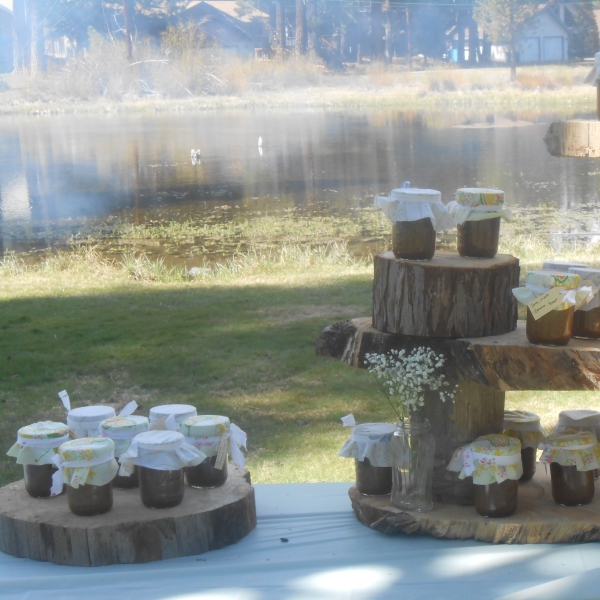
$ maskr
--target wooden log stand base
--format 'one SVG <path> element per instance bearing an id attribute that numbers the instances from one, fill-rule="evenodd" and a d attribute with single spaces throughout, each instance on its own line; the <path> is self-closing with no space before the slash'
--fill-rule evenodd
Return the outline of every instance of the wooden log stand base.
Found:
<path id="1" fill-rule="evenodd" d="M 403 511 L 391 505 L 389 496 L 362 496 L 354 486 L 348 491 L 354 512 L 359 521 L 370 528 L 386 534 L 407 534 L 428 535 L 439 538 L 456 539 L 473 539 L 485 542 L 510 544 L 588 542 L 600 540 L 600 498 L 597 493 L 591 504 L 578 507 L 563 507 L 556 504 L 551 496 L 550 475 L 546 474 L 542 465 L 538 465 L 537 472 L 533 480 L 519 486 L 518 508 L 514 515 L 499 519 L 485 518 L 477 514 L 475 508 L 437 504 L 431 512 L 421 513 Z"/>
<path id="2" fill-rule="evenodd" d="M 0 551 L 20 557 L 74 566 L 102 566 L 112 564 L 141 563 L 199 554 L 236 543 L 256 527 L 256 513 L 254 491 L 249 481 L 249 473 L 228 464 L 229 477 L 224 486 L 210 490 L 195 489 L 186 485 L 184 500 L 179 506 L 170 509 L 154 510 L 144 507 L 140 501 L 139 490 L 114 490 L 114 502 L 112 510 L 106 514 L 89 517 L 77 516 L 70 512 L 65 494 L 52 499 L 35 499 L 28 496 L 21 481 L 7 485 L 0 489 Z"/>

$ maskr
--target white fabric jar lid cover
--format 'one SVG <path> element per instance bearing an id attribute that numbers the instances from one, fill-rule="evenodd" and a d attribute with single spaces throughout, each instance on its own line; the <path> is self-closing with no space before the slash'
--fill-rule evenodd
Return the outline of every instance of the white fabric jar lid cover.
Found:
<path id="1" fill-rule="evenodd" d="M 115 409 L 109 406 L 91 406 L 81 407 L 73 409 L 68 412 L 68 420 L 72 420 L 73 422 L 82 424 L 87 423 L 92 423 L 104 420 L 115 416 Z"/>
<path id="2" fill-rule="evenodd" d="M 62 423 L 47 421 L 43 421 L 24 426 L 18 430 L 18 436 L 27 440 L 43 439 L 44 440 L 68 436 L 69 432 L 68 426 Z"/>
<path id="3" fill-rule="evenodd" d="M 558 426 L 568 426 L 573 425 L 577 427 L 586 426 L 596 426 L 600 425 L 600 412 L 586 409 L 579 410 L 571 410 L 561 411 L 559 414 Z"/>
<path id="4" fill-rule="evenodd" d="M 387 442 L 391 441 L 391 437 L 397 429 L 395 425 L 384 423 L 363 423 L 365 424 L 356 425 L 352 431 L 352 437 L 355 441 L 376 442 Z"/>
<path id="5" fill-rule="evenodd" d="M 180 432 L 189 437 L 199 438 L 218 437 L 229 433 L 230 429 L 230 421 L 228 417 L 216 415 L 199 415 L 197 416 L 189 417 L 180 423 L 179 428 Z"/>
<path id="6" fill-rule="evenodd" d="M 59 447 L 59 453 L 61 458 L 66 461 L 90 461 L 105 458 L 107 462 L 113 458 L 114 444 L 112 440 L 106 438 L 92 437 L 82 438 L 66 442 Z"/>
<path id="7" fill-rule="evenodd" d="M 163 430 L 158 431 L 151 431 L 143 432 L 135 436 L 134 440 L 137 444 L 139 448 L 159 451 L 164 450 L 166 446 L 177 445 L 184 443 L 184 438 L 183 434 L 175 431 Z"/>
<path id="8" fill-rule="evenodd" d="M 426 202 L 441 202 L 441 192 L 436 190 L 431 189 L 409 188 L 398 188 L 391 191 L 391 198 L 397 200 L 403 200 L 411 202 L 417 202 L 421 201 Z"/>
<path id="9" fill-rule="evenodd" d="M 569 273 L 573 273 L 579 275 L 583 281 L 591 281 L 594 286 L 600 286 L 600 269 L 595 269 L 584 267 L 569 267 L 568 270 Z"/>
<path id="10" fill-rule="evenodd" d="M 565 272 L 572 268 L 588 268 L 589 265 L 581 263 L 549 260 L 551 261 L 544 261 L 542 268 L 543 271 L 561 271 Z"/>
<path id="11" fill-rule="evenodd" d="M 191 405 L 179 404 L 170 404 L 166 405 L 162 405 L 151 408 L 149 412 L 150 422 L 155 421 L 173 415 L 176 420 L 180 421 L 186 418 L 197 415 L 197 409 Z"/>
<path id="12" fill-rule="evenodd" d="M 540 428 L 540 417 L 534 413 L 528 411 L 518 410 L 506 410 L 504 413 L 504 421 L 503 428 L 505 429 L 523 430 L 536 430 Z"/>

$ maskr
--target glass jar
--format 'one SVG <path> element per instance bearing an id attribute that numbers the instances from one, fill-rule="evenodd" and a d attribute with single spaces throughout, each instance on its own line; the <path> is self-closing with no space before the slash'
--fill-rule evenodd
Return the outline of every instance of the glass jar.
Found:
<path id="1" fill-rule="evenodd" d="M 408 421 L 398 423 L 398 428 L 392 439 L 393 466 L 392 471 L 392 488 L 391 503 L 395 506 L 404 510 L 423 512 L 431 510 L 433 506 L 432 497 L 432 486 L 435 443 L 430 424 L 428 420 L 416 421 L 412 419 Z"/>
<path id="2" fill-rule="evenodd" d="M 563 346 L 568 344 L 572 336 L 573 331 L 574 311 L 574 307 L 572 306 L 564 310 L 553 310 L 536 320 L 533 316 L 530 309 L 527 307 L 527 313 L 526 332 L 527 338 L 530 343 L 556 346 Z"/>
<path id="3" fill-rule="evenodd" d="M 69 509 L 75 514 L 81 516 L 91 516 L 105 513 L 111 510 L 113 503 L 113 487 L 112 482 L 102 485 L 90 485 L 92 484 L 79 485 L 77 488 L 67 485 L 67 498 Z"/>
<path id="4" fill-rule="evenodd" d="M 185 471 L 185 476 L 188 484 L 194 488 L 214 488 L 224 485 L 228 477 L 227 460 L 225 461 L 220 469 L 215 467 L 217 456 L 212 456 L 204 460 L 201 464 L 194 467 L 188 467 Z"/>
<path id="5" fill-rule="evenodd" d="M 536 471 L 537 459 L 537 448 L 531 447 L 526 447 L 521 449 L 521 456 L 523 468 L 523 474 L 519 480 L 520 483 L 525 483 L 531 480 L 534 476 Z"/>
<path id="6" fill-rule="evenodd" d="M 435 254 L 436 232 L 433 226 L 431 219 L 427 217 L 413 221 L 396 221 L 393 223 L 392 238 L 392 250 L 394 255 L 397 259 L 422 261 L 431 260 Z"/>
<path id="7" fill-rule="evenodd" d="M 58 469 L 52 464 L 36 465 L 28 464 L 23 466 L 24 470 L 24 478 L 25 488 L 28 494 L 34 498 L 47 498 L 51 496 L 52 477 Z M 64 485 L 62 493 L 64 492 Z"/>
<path id="8" fill-rule="evenodd" d="M 600 339 L 600 306 L 587 311 L 581 310 L 576 311 L 574 315 L 573 330 L 573 337 L 579 338 L 596 339 Z"/>
<path id="9" fill-rule="evenodd" d="M 61 483 L 64 479 L 67 489 L 67 498 L 69 509 L 75 514 L 81 516 L 89 516 L 106 513 L 113 507 L 113 480 L 118 470 L 118 466 L 114 458 L 114 445 L 112 440 L 104 438 L 80 438 L 62 444 L 59 449 L 60 461 L 58 476 L 53 483 Z"/>
<path id="10" fill-rule="evenodd" d="M 460 471 L 459 479 L 473 478 L 474 497 L 476 512 L 482 516 L 493 518 L 507 517 L 514 513 L 517 507 L 518 493 L 518 481 L 523 473 L 521 454 L 521 444 L 519 439 L 503 434 L 488 434 L 478 438 L 470 444 L 457 450 L 448 467 L 452 471 Z"/>
<path id="11" fill-rule="evenodd" d="M 479 485 L 474 485 L 474 490 L 475 510 L 482 516 L 492 518 L 501 518 L 510 516 L 516 511 L 518 496 L 518 480 L 507 479 L 501 482 L 494 482 L 489 484 Z"/>
<path id="12" fill-rule="evenodd" d="M 566 506 L 576 506 L 590 503 L 594 496 L 594 470 L 599 468 L 598 455 L 598 446 L 595 434 L 589 431 L 579 431 L 569 428 L 562 432 L 553 431 L 548 437 L 541 460 L 545 464 L 550 464 L 550 469 L 552 496 L 556 503 Z"/>
<path id="13" fill-rule="evenodd" d="M 503 434 L 519 440 L 521 444 L 521 457 L 523 473 L 519 480 L 520 484 L 530 481 L 533 477 L 536 470 L 537 456 L 537 448 L 546 440 L 546 434 L 544 430 L 541 426 L 540 417 L 534 413 L 528 411 L 518 410 L 504 410 Z"/>
<path id="14" fill-rule="evenodd" d="M 197 410 L 194 406 L 181 404 L 171 404 L 167 405 L 162 405 L 151 408 L 149 414 L 150 429 L 166 429 L 165 424 L 166 420 L 172 416 L 175 421 L 175 429 L 187 418 L 197 415 Z"/>
<path id="15" fill-rule="evenodd" d="M 184 493 L 184 472 L 183 468 L 174 470 L 161 470 L 145 467 L 139 467 L 139 481 L 141 501 L 146 507 L 156 509 L 170 508 L 178 505 L 183 501 Z"/>
<path id="16" fill-rule="evenodd" d="M 107 438 L 112 439 L 115 445 L 115 456 L 118 457 L 127 452 L 134 436 L 149 430 L 149 419 L 143 416 L 129 415 L 126 417 L 118 416 L 102 421 L 99 426 L 99 431 L 101 436 Z M 117 474 L 113 482 L 113 486 L 118 489 L 130 489 L 137 488 L 139 484 L 138 471 L 137 466 L 129 476 Z"/>
<path id="17" fill-rule="evenodd" d="M 127 452 L 119 457 L 122 473 L 132 473 L 136 465 L 138 468 L 139 486 L 142 503 L 147 507 L 160 509 L 176 506 L 182 502 L 184 493 L 184 468 L 196 466 L 206 459 L 205 455 L 185 441 L 183 434 L 179 432 L 167 430 L 153 430 L 135 435 Z"/>
<path id="18" fill-rule="evenodd" d="M 115 416 L 115 409 L 109 406 L 100 406 L 88 406 L 76 408 L 69 411 L 67 417 L 67 424 L 75 437 L 80 438 L 93 437 L 98 435 L 98 427 L 102 421 Z"/>
<path id="19" fill-rule="evenodd" d="M 339 452 L 339 456 L 355 459 L 356 486 L 359 492 L 365 495 L 385 495 L 390 493 L 392 488 L 392 467 L 393 463 L 392 440 L 397 427 L 388 423 L 367 423 L 354 426 L 350 437 Z"/>
<path id="20" fill-rule="evenodd" d="M 560 411 L 558 421 L 553 433 L 562 433 L 568 430 L 583 432 L 593 432 L 597 440 L 600 439 L 600 412 L 587 409 Z M 594 469 L 594 479 L 600 478 L 600 469 Z M 600 446 L 596 445 L 596 452 L 598 460 L 600 460 Z"/>
<path id="21" fill-rule="evenodd" d="M 585 471 L 578 471 L 577 466 L 564 466 L 553 462 L 550 467 L 552 496 L 556 503 L 565 506 L 576 506 L 588 504 L 593 500 L 595 489 L 593 470 Z"/>
<path id="22" fill-rule="evenodd" d="M 194 446 L 206 456 L 205 460 L 197 466 L 187 467 L 186 472 L 186 480 L 191 487 L 198 488 L 214 488 L 225 484 L 228 475 L 227 468 L 228 451 L 230 444 L 230 421 L 228 417 L 217 415 L 200 415 L 187 418 L 179 425 L 179 430 L 185 437 L 186 442 Z M 221 454 L 220 461 L 217 465 L 217 457 Z"/>
<path id="23" fill-rule="evenodd" d="M 493 217 L 495 218 L 477 221 L 467 221 L 462 224 L 457 224 L 457 248 L 459 255 L 463 257 L 482 258 L 494 258 L 498 252 L 500 225 L 501 217 Z"/>
<path id="24" fill-rule="evenodd" d="M 57 455 L 59 446 L 69 440 L 69 428 L 63 423 L 44 421 L 25 426 L 18 430 L 17 442 L 8 450 L 7 455 L 16 458 L 17 464 L 23 464 L 25 489 L 30 496 L 36 498 L 47 498 L 51 496 L 52 476 L 58 469 L 53 463 L 53 458 Z"/>
<path id="25" fill-rule="evenodd" d="M 367 457 L 362 460 L 355 459 L 356 486 L 359 492 L 365 495 L 373 496 L 386 495 L 390 493 L 392 489 L 392 467 L 374 467 Z"/>

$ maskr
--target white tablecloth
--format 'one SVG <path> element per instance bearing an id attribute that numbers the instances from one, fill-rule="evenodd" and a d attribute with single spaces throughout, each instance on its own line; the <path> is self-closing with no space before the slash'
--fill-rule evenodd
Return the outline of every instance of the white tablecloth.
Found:
<path id="1" fill-rule="evenodd" d="M 293 600 L 458 599 L 558 599 L 573 600 L 600 597 L 600 544 L 495 546 L 471 541 L 438 540 L 427 537 L 404 536 L 390 537 L 367 529 L 354 518 L 347 494 L 349 484 L 326 483 L 318 484 L 256 485 L 258 526 L 250 535 L 235 545 L 198 556 L 137 565 L 119 565 L 95 568 L 68 567 L 17 558 L 0 553 L 0 600 L 76 599 L 81 600 Z"/>

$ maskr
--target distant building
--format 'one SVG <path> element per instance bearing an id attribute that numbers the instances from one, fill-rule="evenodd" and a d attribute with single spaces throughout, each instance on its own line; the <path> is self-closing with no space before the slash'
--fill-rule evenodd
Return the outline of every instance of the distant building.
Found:
<path id="1" fill-rule="evenodd" d="M 188 4 L 184 17 L 188 20 L 193 20 L 200 23 L 203 31 L 223 48 L 234 50 L 243 55 L 254 56 L 256 48 L 264 48 L 269 46 L 269 38 L 268 15 L 256 9 L 250 9 L 242 15 L 238 14 L 239 4 L 234 0 L 194 0 Z"/>
<path id="2" fill-rule="evenodd" d="M 13 19 L 12 0 L 0 0 L 0 73 L 7 73 L 12 71 L 13 67 Z"/>
<path id="3" fill-rule="evenodd" d="M 548 5 L 533 17 L 531 25 L 518 42 L 517 49 L 517 63 L 539 63 L 560 62 L 568 60 L 568 44 L 569 32 L 564 21 L 565 5 Z M 503 46 L 497 46 L 491 45 L 491 59 L 497 62 L 507 62 L 507 48 Z"/>

